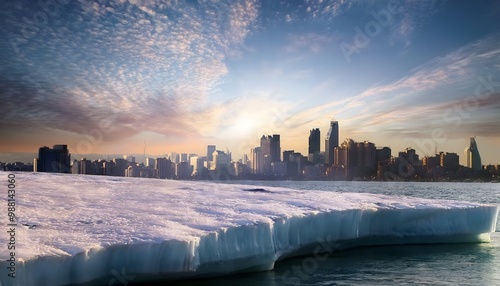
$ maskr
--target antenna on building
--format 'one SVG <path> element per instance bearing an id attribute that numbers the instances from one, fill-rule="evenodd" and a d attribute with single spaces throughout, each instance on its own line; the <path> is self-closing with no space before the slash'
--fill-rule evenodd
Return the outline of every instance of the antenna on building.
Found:
<path id="1" fill-rule="evenodd" d="M 437 143 L 435 141 L 435 154 L 437 154 Z"/>
<path id="2" fill-rule="evenodd" d="M 144 160 L 146 160 L 146 141 L 144 141 L 144 149 L 143 150 Z"/>

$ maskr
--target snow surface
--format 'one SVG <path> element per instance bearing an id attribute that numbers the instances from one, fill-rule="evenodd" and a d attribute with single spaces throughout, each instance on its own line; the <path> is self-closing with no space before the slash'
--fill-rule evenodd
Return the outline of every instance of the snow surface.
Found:
<path id="1" fill-rule="evenodd" d="M 292 255 L 309 254 L 362 245 L 452 242 L 478 242 L 489 241 L 489 233 L 495 231 L 498 206 L 456 201 L 433 200 L 359 193 L 341 193 L 321 191 L 301 191 L 280 188 L 150 179 L 42 173 L 16 173 L 16 197 L 18 225 L 16 229 L 16 278 L 8 277 L 7 261 L 10 252 L 6 248 L 8 238 L 3 230 L 0 243 L 5 249 L 0 251 L 0 285 L 63 285 L 88 282 L 112 285 L 127 276 L 134 282 L 151 279 L 178 278 L 196 276 L 219 275 L 241 271 L 259 271 L 273 269 L 275 261 Z M 0 172 L 1 177 L 7 178 L 7 173 Z"/>

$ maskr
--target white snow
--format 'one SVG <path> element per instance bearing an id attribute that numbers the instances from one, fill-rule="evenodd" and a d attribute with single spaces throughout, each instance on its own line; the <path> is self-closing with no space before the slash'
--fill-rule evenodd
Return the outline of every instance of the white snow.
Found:
<path id="1" fill-rule="evenodd" d="M 61 285 L 89 282 L 112 285 L 116 279 L 128 279 L 135 282 L 142 280 L 225 274 L 240 271 L 272 270 L 276 261 L 292 255 L 307 254 L 362 245 L 416 243 L 469 242 L 489 241 L 489 233 L 495 231 L 498 206 L 455 201 L 433 200 L 359 193 L 343 193 L 319 191 L 302 191 L 279 188 L 150 179 L 39 173 L 16 173 L 16 213 L 18 220 L 16 230 L 16 278 L 8 277 L 7 262 L 9 258 L 6 215 L 0 243 L 4 248 L 0 252 L 0 285 Z M 7 197 L 5 192 L 2 204 L 6 206 Z M 0 172 L 1 177 L 7 178 L 7 173 Z"/>

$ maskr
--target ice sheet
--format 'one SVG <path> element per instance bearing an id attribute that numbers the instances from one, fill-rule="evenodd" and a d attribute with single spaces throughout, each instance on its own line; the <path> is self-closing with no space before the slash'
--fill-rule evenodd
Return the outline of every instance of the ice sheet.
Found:
<path id="1" fill-rule="evenodd" d="M 272 269 L 274 262 L 290 255 L 312 253 L 320 245 L 327 243 L 338 248 L 360 245 L 400 243 L 487 241 L 495 226 L 498 210 L 497 206 L 455 201 L 433 200 L 359 193 L 343 193 L 319 191 L 301 191 L 278 188 L 167 180 L 42 173 L 16 173 L 16 197 L 18 224 L 16 228 L 16 278 L 7 277 L 7 261 L 9 254 L 6 248 L 0 252 L 1 285 L 64 285 L 98 280 L 105 285 L 122 270 L 134 277 L 134 281 L 153 279 Z M 1 244 L 6 246 L 8 238 L 3 231 Z M 1 177 L 7 177 L 6 173 L 0 172 Z"/>

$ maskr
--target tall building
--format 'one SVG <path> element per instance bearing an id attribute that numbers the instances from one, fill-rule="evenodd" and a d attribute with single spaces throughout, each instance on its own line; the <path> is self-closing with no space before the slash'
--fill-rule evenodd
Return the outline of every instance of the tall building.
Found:
<path id="1" fill-rule="evenodd" d="M 191 168 L 188 162 L 182 162 L 175 164 L 175 177 L 178 179 L 188 179 L 191 175 Z"/>
<path id="2" fill-rule="evenodd" d="M 147 167 L 154 168 L 155 164 L 155 159 L 153 158 L 145 158 L 145 166 Z"/>
<path id="3" fill-rule="evenodd" d="M 334 162 L 334 149 L 339 146 L 339 126 L 338 121 L 331 121 L 330 128 L 325 138 L 325 164 L 328 165 L 332 165 Z"/>
<path id="4" fill-rule="evenodd" d="M 39 153 L 37 161 L 36 171 L 39 172 L 65 173 L 71 173 L 71 164 L 70 155 L 68 150 L 67 145 L 54 145 L 52 150 L 46 146 L 39 148 Z"/>
<path id="5" fill-rule="evenodd" d="M 198 176 L 202 174 L 203 167 L 202 160 L 197 156 L 191 156 L 189 159 L 190 165 L 192 169 L 191 177 L 192 176 Z"/>
<path id="6" fill-rule="evenodd" d="M 400 161 L 407 165 L 411 165 L 415 166 L 420 164 L 419 154 L 416 154 L 416 150 L 411 148 L 412 147 L 407 147 L 404 152 L 399 152 L 399 156 L 398 157 Z"/>
<path id="7" fill-rule="evenodd" d="M 85 158 L 82 158 L 80 164 L 80 174 L 82 174 L 95 175 L 96 173 L 94 169 L 95 169 L 92 163 L 92 161 Z"/>
<path id="8" fill-rule="evenodd" d="M 271 151 L 270 149 L 271 162 L 280 162 L 281 160 L 281 156 L 280 139 L 280 135 L 276 134 L 274 134 L 271 139 Z"/>
<path id="9" fill-rule="evenodd" d="M 213 161 L 213 154 L 215 150 L 216 152 L 216 146 L 214 145 L 208 145 L 207 148 L 207 161 Z"/>
<path id="10" fill-rule="evenodd" d="M 283 162 L 287 162 L 290 161 L 290 155 L 296 152 L 293 150 L 286 150 L 284 151 L 283 152 Z"/>
<path id="11" fill-rule="evenodd" d="M 319 153 L 320 151 L 320 132 L 319 128 L 315 128 L 317 129 L 312 129 L 310 132 L 308 150 L 308 154 L 312 154 Z"/>
<path id="12" fill-rule="evenodd" d="M 440 167 L 441 167 L 446 171 L 454 171 L 458 170 L 459 166 L 459 158 L 458 154 L 454 153 L 447 153 L 449 152 L 443 153 L 443 152 L 439 154 L 440 163 Z"/>
<path id="13" fill-rule="evenodd" d="M 294 152 L 288 156 L 287 169 L 287 175 L 290 176 L 302 176 L 302 172 L 306 164 L 307 158 L 300 153 L 296 152 Z"/>
<path id="14" fill-rule="evenodd" d="M 348 138 L 339 147 L 334 148 L 335 156 L 334 166 L 342 168 L 343 172 L 343 176 L 347 177 L 366 176 L 374 175 L 377 167 L 377 163 L 376 148 L 374 143 L 366 141 L 362 142 L 356 142 L 353 140 Z"/>
<path id="15" fill-rule="evenodd" d="M 126 159 L 120 158 L 116 158 L 112 161 L 114 162 L 114 167 L 111 173 L 112 176 L 125 176 L 125 172 L 127 169 L 129 165 L 129 163 Z"/>
<path id="16" fill-rule="evenodd" d="M 123 159 L 124 159 L 131 163 L 135 163 L 136 158 L 134 157 L 136 156 L 130 155 L 123 155 Z"/>
<path id="17" fill-rule="evenodd" d="M 435 168 L 439 166 L 441 166 L 441 154 L 437 154 L 434 156 L 424 156 L 422 159 L 422 166 L 428 168 L 428 169 Z"/>
<path id="18" fill-rule="evenodd" d="M 280 162 L 281 160 L 280 136 L 281 135 L 275 134 L 274 135 L 262 136 L 260 142 L 260 147 L 261 151 L 260 158 L 257 160 L 262 164 L 262 169 L 259 169 L 259 174 L 271 175 L 271 163 L 276 162 Z"/>
<path id="19" fill-rule="evenodd" d="M 391 157 L 391 149 L 388 147 L 384 147 L 382 148 L 377 148 L 376 151 L 376 162 L 385 161 L 389 161 Z"/>
<path id="20" fill-rule="evenodd" d="M 470 168 L 475 171 L 480 171 L 482 168 L 481 158 L 478 149 L 475 139 L 475 137 L 471 137 L 470 140 L 470 146 L 465 149 L 464 153 L 466 160 L 466 166 Z"/>
<path id="21" fill-rule="evenodd" d="M 215 170 L 221 171 L 224 170 L 228 170 L 231 160 L 231 153 L 226 153 L 222 151 L 218 150 L 217 150 L 213 152 L 213 163 L 215 167 Z"/>
<path id="22" fill-rule="evenodd" d="M 166 158 L 156 158 L 155 163 L 155 168 L 157 171 L 158 178 L 163 179 L 171 179 L 172 177 L 172 161 Z"/>
<path id="23" fill-rule="evenodd" d="M 253 149 L 251 149 L 251 154 L 250 158 L 251 162 L 251 172 L 254 174 L 262 174 L 264 169 L 263 162 L 262 148 L 261 147 L 257 147 Z"/>
<path id="24" fill-rule="evenodd" d="M 125 177 L 140 177 L 140 168 L 136 165 L 132 165 L 134 166 L 129 166 L 125 171 Z"/>
<path id="25" fill-rule="evenodd" d="M 71 173 L 74 174 L 79 174 L 81 173 L 80 166 L 80 161 L 79 161 L 75 159 L 73 162 L 71 169 Z"/>
<path id="26" fill-rule="evenodd" d="M 263 156 L 268 155 L 270 156 L 270 161 L 273 162 L 277 162 L 281 161 L 280 135 L 276 134 L 273 135 L 263 136 L 262 135 L 260 142 L 260 146 L 262 150 L 262 154 Z"/>
<path id="27" fill-rule="evenodd" d="M 181 153 L 180 156 L 180 162 L 188 162 L 188 154 L 186 153 Z"/>
<path id="28" fill-rule="evenodd" d="M 180 162 L 180 156 L 179 154 L 175 152 L 171 152 L 170 159 L 173 164 L 176 164 Z"/>

